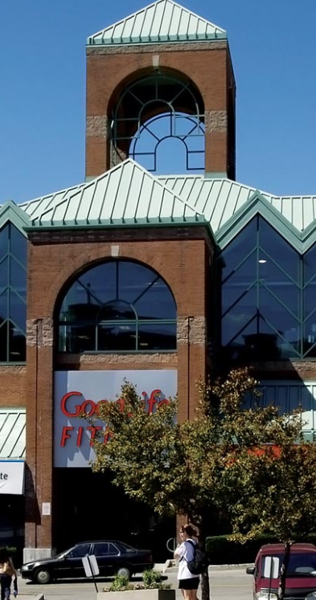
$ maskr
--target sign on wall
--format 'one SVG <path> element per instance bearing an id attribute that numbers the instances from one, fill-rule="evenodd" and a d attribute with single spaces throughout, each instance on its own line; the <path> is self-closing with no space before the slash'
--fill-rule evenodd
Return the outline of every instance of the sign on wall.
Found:
<path id="1" fill-rule="evenodd" d="M 24 469 L 25 465 L 24 461 L 0 461 L 0 494 L 4 494 L 21 495 L 24 493 Z"/>
<path id="2" fill-rule="evenodd" d="M 89 467 L 89 461 L 94 460 L 93 441 L 99 433 L 103 431 L 104 425 L 99 421 L 92 425 L 79 416 L 84 414 L 96 417 L 101 403 L 107 401 L 119 401 L 121 387 L 125 380 L 135 385 L 138 394 L 144 401 L 146 410 L 153 412 L 158 404 L 170 397 L 175 397 L 177 390 L 177 372 L 173 370 L 152 370 L 148 371 L 56 371 L 54 375 L 54 467 Z"/>

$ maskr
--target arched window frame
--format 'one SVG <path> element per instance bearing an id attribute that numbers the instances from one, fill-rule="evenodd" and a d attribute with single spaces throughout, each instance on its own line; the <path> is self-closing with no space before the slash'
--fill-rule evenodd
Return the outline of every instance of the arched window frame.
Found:
<path id="1" fill-rule="evenodd" d="M 205 142 L 204 111 L 203 102 L 191 81 L 166 74 L 158 70 L 154 73 L 135 80 L 126 87 L 117 101 L 111 115 L 111 129 L 112 167 L 123 159 L 129 157 L 134 159 L 141 163 L 143 157 L 151 158 L 152 166 L 146 164 L 147 171 L 157 172 L 157 152 L 159 144 L 168 137 L 180 140 L 184 145 L 186 156 L 186 171 L 205 172 Z M 150 128 L 161 118 L 170 118 L 170 135 L 155 136 Z M 140 138 L 145 131 L 149 132 L 153 137 L 153 149 L 147 152 L 139 152 L 137 148 Z M 178 87 L 176 94 L 170 98 L 163 97 L 163 93 L 160 89 L 161 81 L 168 82 Z M 155 96 L 146 101 L 136 89 L 150 81 Z M 134 114 L 126 116 L 124 107 L 129 94 L 137 102 Z M 177 122 L 181 119 L 188 123 L 188 131 L 184 134 L 176 134 Z M 190 100 L 190 106 L 182 106 L 181 101 L 181 96 L 184 91 Z M 196 150 L 192 144 L 193 137 L 202 140 L 201 149 Z M 198 157 L 199 162 L 191 167 L 191 162 L 195 162 Z"/>
<path id="2" fill-rule="evenodd" d="M 69 353 L 107 353 L 176 352 L 176 326 L 177 322 L 176 305 L 172 292 L 161 276 L 148 266 L 134 261 L 114 260 L 96 264 L 82 272 L 70 284 L 60 300 L 56 320 L 58 331 L 58 351 Z M 133 317 L 114 317 L 106 319 L 102 318 L 65 320 L 62 316 L 63 305 L 66 306 L 67 296 L 71 294 L 74 286 L 78 284 L 84 287 L 80 279 L 96 268 L 105 267 L 109 265 L 115 265 L 115 278 L 114 287 L 116 291 L 116 296 L 109 299 L 105 302 L 99 304 L 98 315 L 107 306 L 124 303 L 130 310 Z M 173 308 L 173 314 L 168 318 L 158 318 L 153 315 L 144 317 L 140 316 L 137 309 L 137 303 L 152 288 L 159 283 L 164 286 L 164 292 L 168 294 L 168 302 L 172 302 Z M 123 286 L 120 273 L 120 267 L 127 264 L 140 267 L 151 275 L 152 281 L 144 287 L 142 291 L 133 302 L 127 301 L 119 292 L 120 287 Z M 126 347 L 104 347 L 100 341 L 103 329 L 111 331 L 117 328 L 125 329 L 133 332 L 130 337 L 126 336 Z M 158 347 L 145 347 L 149 344 L 144 341 L 146 329 L 154 331 L 155 327 L 161 327 L 173 333 L 169 333 L 169 345 Z M 88 347 L 74 350 L 75 331 L 86 328 L 90 337 Z M 93 295 L 93 290 L 86 285 L 85 290 L 86 296 Z M 131 342 L 132 339 L 136 340 L 132 346 Z"/>

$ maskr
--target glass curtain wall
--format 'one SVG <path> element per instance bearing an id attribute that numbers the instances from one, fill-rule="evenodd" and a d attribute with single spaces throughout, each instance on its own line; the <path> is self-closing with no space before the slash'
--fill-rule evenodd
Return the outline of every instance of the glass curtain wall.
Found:
<path id="1" fill-rule="evenodd" d="M 8 223 L 0 230 L 0 362 L 24 362 L 26 359 L 26 302 L 27 280 L 27 240 L 12 223 Z"/>
<path id="2" fill-rule="evenodd" d="M 316 356 L 316 249 L 314 245 L 303 257 L 298 253 L 261 217 L 257 215 L 226 248 L 219 257 L 222 273 L 222 345 L 225 357 L 230 360 L 248 361 L 257 360 L 307 359 Z"/>
<path id="3" fill-rule="evenodd" d="M 169 288 L 159 275 L 145 266 L 129 261 L 113 261 L 98 265 L 82 274 L 71 286 L 63 299 L 59 315 L 59 351 L 71 353 L 92 352 L 136 352 L 171 351 L 176 349 L 176 304 Z"/>

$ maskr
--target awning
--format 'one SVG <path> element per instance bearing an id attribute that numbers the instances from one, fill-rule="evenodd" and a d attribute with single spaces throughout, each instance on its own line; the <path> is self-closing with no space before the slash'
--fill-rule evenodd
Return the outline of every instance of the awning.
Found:
<path id="1" fill-rule="evenodd" d="M 24 458 L 25 456 L 26 436 L 25 438 L 26 430 L 26 409 L 0 408 L 0 460 L 7 459 L 15 460 Z"/>

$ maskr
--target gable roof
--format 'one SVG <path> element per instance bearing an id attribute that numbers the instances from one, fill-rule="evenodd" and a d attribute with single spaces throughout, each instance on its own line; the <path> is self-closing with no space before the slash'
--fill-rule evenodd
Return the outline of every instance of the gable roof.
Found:
<path id="1" fill-rule="evenodd" d="M 246 220 L 251 218 L 256 211 L 266 216 L 271 223 L 286 239 L 290 235 L 290 240 L 298 249 L 307 248 L 316 240 L 316 196 L 276 196 L 225 178 L 208 178 L 201 175 L 195 176 L 158 176 L 159 180 L 191 205 L 196 210 L 201 213 L 210 224 L 218 243 L 225 245 L 244 227 Z"/>
<path id="2" fill-rule="evenodd" d="M 46 206 L 40 200 L 36 201 L 45 208 L 31 215 L 31 228 L 78 226 L 84 227 L 138 224 L 164 224 L 205 222 L 204 216 L 200 214 L 187 203 L 132 159 L 128 159 L 85 185 L 59 193 L 53 202 Z M 27 205 L 24 210 L 29 210 Z"/>
<path id="3" fill-rule="evenodd" d="M 171 42 L 179 41 L 184 42 L 202 40 L 227 39 L 226 31 L 192 12 L 186 8 L 177 3 L 172 0 L 159 0 L 120 21 L 88 37 L 87 41 L 87 45 L 101 45 L 105 46 L 117 44 L 133 44 Z"/>
<path id="4" fill-rule="evenodd" d="M 225 178 L 214 178 L 198 175 L 155 176 L 132 159 L 128 159 L 93 180 L 28 202 L 18 206 L 10 202 L 0 208 L 0 228 L 5 220 L 11 220 L 23 231 L 39 229 L 73 227 L 152 226 L 182 224 L 205 224 L 219 246 L 223 248 L 236 236 L 255 214 L 260 214 L 299 252 L 305 252 L 316 240 L 316 196 L 276 196 Z"/>

